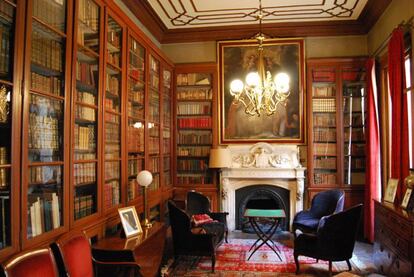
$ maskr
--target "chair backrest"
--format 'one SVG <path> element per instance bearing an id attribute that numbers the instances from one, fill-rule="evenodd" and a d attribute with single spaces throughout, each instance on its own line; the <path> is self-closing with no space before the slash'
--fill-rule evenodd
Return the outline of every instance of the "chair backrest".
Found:
<path id="1" fill-rule="evenodd" d="M 343 190 L 335 189 L 333 190 L 329 190 L 321 192 L 315 195 L 311 202 L 311 206 L 310 210 L 315 216 L 320 217 L 343 211 L 344 203 L 344 199 L 345 195 Z"/>
<path id="2" fill-rule="evenodd" d="M 82 234 L 77 234 L 73 236 L 60 238 L 54 245 L 54 247 L 58 261 L 58 264 L 64 267 L 60 270 L 67 273 L 65 275 L 72 277 L 93 277 L 94 275 L 93 264 L 92 259 L 91 248 L 88 239 Z"/>
<path id="3" fill-rule="evenodd" d="M 40 277 L 58 277 L 58 269 L 52 252 L 50 248 L 44 248 L 20 253 L 3 264 L 5 276 L 12 277 L 23 277 L 27 276 Z"/>
<path id="4" fill-rule="evenodd" d="M 187 193 L 186 210 L 187 214 L 191 216 L 195 214 L 205 214 L 210 212 L 210 200 L 204 195 L 200 193 L 194 191 L 190 191 Z"/>
<path id="5" fill-rule="evenodd" d="M 324 217 L 320 220 L 317 233 L 318 239 L 318 245 L 319 249 L 329 249 L 330 252 L 334 248 L 337 252 L 341 252 L 342 256 L 351 257 L 354 247 L 359 225 L 361 218 L 363 205 L 359 204 L 341 212 Z"/>
<path id="6" fill-rule="evenodd" d="M 168 205 L 169 216 L 172 233 L 174 248 L 178 248 L 185 244 L 188 237 L 191 232 L 191 221 L 190 217 L 186 213 L 186 212 L 177 207 L 173 201 L 169 200 Z"/>

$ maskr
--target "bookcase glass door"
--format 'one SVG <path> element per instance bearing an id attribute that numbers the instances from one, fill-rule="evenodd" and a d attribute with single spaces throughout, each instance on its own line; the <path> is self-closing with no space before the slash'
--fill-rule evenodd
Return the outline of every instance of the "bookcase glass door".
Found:
<path id="1" fill-rule="evenodd" d="M 12 135 L 12 122 L 13 90 L 14 86 L 13 81 L 13 67 L 14 63 L 13 59 L 16 7 L 15 3 L 0 1 L 0 35 L 1 39 L 0 58 L 0 141 L 0 227 L 0 250 L 11 245 L 11 228 L 12 224 L 11 207 L 11 200 L 13 196 L 11 194 L 11 187 L 19 184 L 12 183 L 11 170 L 12 167 L 11 163 Z"/>
<path id="2" fill-rule="evenodd" d="M 77 49 L 76 60 L 76 89 L 74 95 L 75 102 L 74 107 L 74 140 L 73 157 L 74 161 L 73 165 L 74 205 L 74 219 L 77 220 L 93 214 L 97 212 L 98 184 L 98 157 L 97 153 L 98 145 L 98 121 L 99 79 L 100 23 L 100 8 L 93 0 L 79 0 L 78 4 L 77 19 L 75 25 L 77 29 L 76 44 Z"/>
<path id="3" fill-rule="evenodd" d="M 122 27 L 110 16 L 108 16 L 107 25 L 106 58 L 106 77 L 105 81 L 104 118 L 104 176 L 105 180 L 103 189 L 104 199 L 104 209 L 107 210 L 119 204 L 120 204 L 121 188 L 121 126 L 122 122 L 121 117 L 121 90 L 122 72 L 121 67 L 122 45 Z"/>
<path id="4" fill-rule="evenodd" d="M 137 174 L 144 169 L 145 165 L 145 53 L 146 55 L 145 49 L 133 36 L 129 36 L 128 67 L 128 100 L 127 107 L 128 117 L 127 138 L 128 160 L 128 187 L 127 200 L 132 201 L 142 194 L 142 190 L 136 181 Z"/>
<path id="5" fill-rule="evenodd" d="M 177 99 L 177 128 L 178 132 L 177 137 L 177 185 L 213 184 L 212 173 L 208 166 L 210 149 L 212 145 L 212 74 L 208 73 L 183 73 L 177 75 L 177 91 L 176 95 Z"/>
<path id="6" fill-rule="evenodd" d="M 160 62 L 154 57 L 150 54 L 150 70 L 149 74 L 150 78 L 149 101 L 149 120 L 148 124 L 149 138 L 149 163 L 148 170 L 152 173 L 153 177 L 153 181 L 148 188 L 150 190 L 157 190 L 160 185 L 160 73 L 161 75 L 160 66 Z"/>
<path id="7" fill-rule="evenodd" d="M 321 67 L 317 69 L 312 69 L 311 75 L 312 81 L 312 106 L 313 136 L 312 140 L 313 158 L 313 185 L 328 186 L 337 184 L 337 143 L 336 104 L 337 89 L 336 84 L 336 71 L 335 67 Z"/>
<path id="8" fill-rule="evenodd" d="M 27 130 L 28 134 L 27 151 L 28 172 L 27 177 L 27 237 L 32 238 L 60 227 L 63 221 L 64 154 L 64 142 L 65 100 L 66 96 L 64 92 L 65 84 L 65 74 L 66 28 L 67 2 L 63 0 L 34 0 L 32 4 L 31 31 L 30 54 L 30 82 L 28 100 L 28 107 Z"/>
<path id="9" fill-rule="evenodd" d="M 345 185 L 361 185 L 365 184 L 365 165 L 366 161 L 365 156 L 365 139 L 367 99 L 365 93 L 365 69 L 356 67 L 348 67 L 342 69 L 342 92 L 343 110 L 344 158 L 344 179 L 343 181 Z"/>
<path id="10" fill-rule="evenodd" d="M 171 131 L 171 109 L 172 101 L 171 96 L 172 78 L 172 74 L 170 70 L 164 69 L 163 72 L 163 98 L 162 96 L 163 102 L 163 129 L 162 133 L 163 137 L 163 187 L 171 187 L 172 185 L 171 157 L 171 147 L 172 143 L 171 138 L 172 140 Z"/>

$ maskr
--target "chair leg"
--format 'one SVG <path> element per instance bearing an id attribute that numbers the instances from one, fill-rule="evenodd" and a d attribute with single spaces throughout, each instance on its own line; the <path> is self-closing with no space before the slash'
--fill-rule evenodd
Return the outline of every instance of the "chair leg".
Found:
<path id="1" fill-rule="evenodd" d="M 294 257 L 296 268 L 296 275 L 298 275 L 300 270 L 300 267 L 298 259 L 298 255 L 294 255 Z"/>
<path id="2" fill-rule="evenodd" d="M 352 267 L 349 259 L 347 260 L 346 261 L 348 265 L 348 271 L 351 271 L 352 269 Z"/>
<path id="3" fill-rule="evenodd" d="M 215 270 L 215 265 L 216 259 L 215 255 L 212 255 L 211 259 L 212 257 L 212 271 L 214 274 Z"/>
<path id="4" fill-rule="evenodd" d="M 226 230 L 225 233 L 225 242 L 228 243 L 228 230 Z"/>
<path id="5" fill-rule="evenodd" d="M 329 276 L 331 277 L 332 275 L 332 261 L 329 261 Z"/>

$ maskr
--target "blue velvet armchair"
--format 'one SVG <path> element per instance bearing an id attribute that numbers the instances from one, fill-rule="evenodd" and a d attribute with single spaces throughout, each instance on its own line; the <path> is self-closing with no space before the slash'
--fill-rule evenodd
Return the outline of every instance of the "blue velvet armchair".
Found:
<path id="1" fill-rule="evenodd" d="M 341 190 L 335 189 L 321 192 L 315 195 L 312 200 L 310 210 L 302 211 L 296 214 L 293 220 L 292 226 L 292 230 L 295 237 L 296 237 L 296 230 L 300 230 L 306 233 L 315 233 L 319 224 L 320 219 L 325 216 L 340 212 L 343 210 L 344 202 L 344 192 Z"/>
<path id="2" fill-rule="evenodd" d="M 316 234 L 303 233 L 297 236 L 294 241 L 294 257 L 296 265 L 296 275 L 300 271 L 298 257 L 301 255 L 323 260 L 329 261 L 329 274 L 332 275 L 332 261 L 346 261 L 350 271 L 352 268 L 349 260 L 353 257 L 352 256 L 359 224 L 361 219 L 362 209 L 363 205 L 359 204 L 345 211 L 322 217 L 319 223 Z"/>

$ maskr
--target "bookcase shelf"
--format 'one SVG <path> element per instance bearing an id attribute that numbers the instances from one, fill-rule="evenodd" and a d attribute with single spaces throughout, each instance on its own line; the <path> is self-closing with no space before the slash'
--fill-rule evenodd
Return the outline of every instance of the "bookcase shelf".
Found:
<path id="1" fill-rule="evenodd" d="M 309 59 L 307 64 L 308 74 L 308 91 L 312 92 L 308 97 L 309 108 L 308 115 L 310 119 L 309 130 L 308 157 L 309 171 L 308 169 L 310 200 L 317 193 L 328 188 L 338 187 L 346 191 L 347 205 L 363 202 L 363 190 L 354 186 L 364 184 L 365 160 L 365 125 L 363 111 L 366 106 L 364 94 L 365 58 L 350 58 L 348 59 Z"/>

